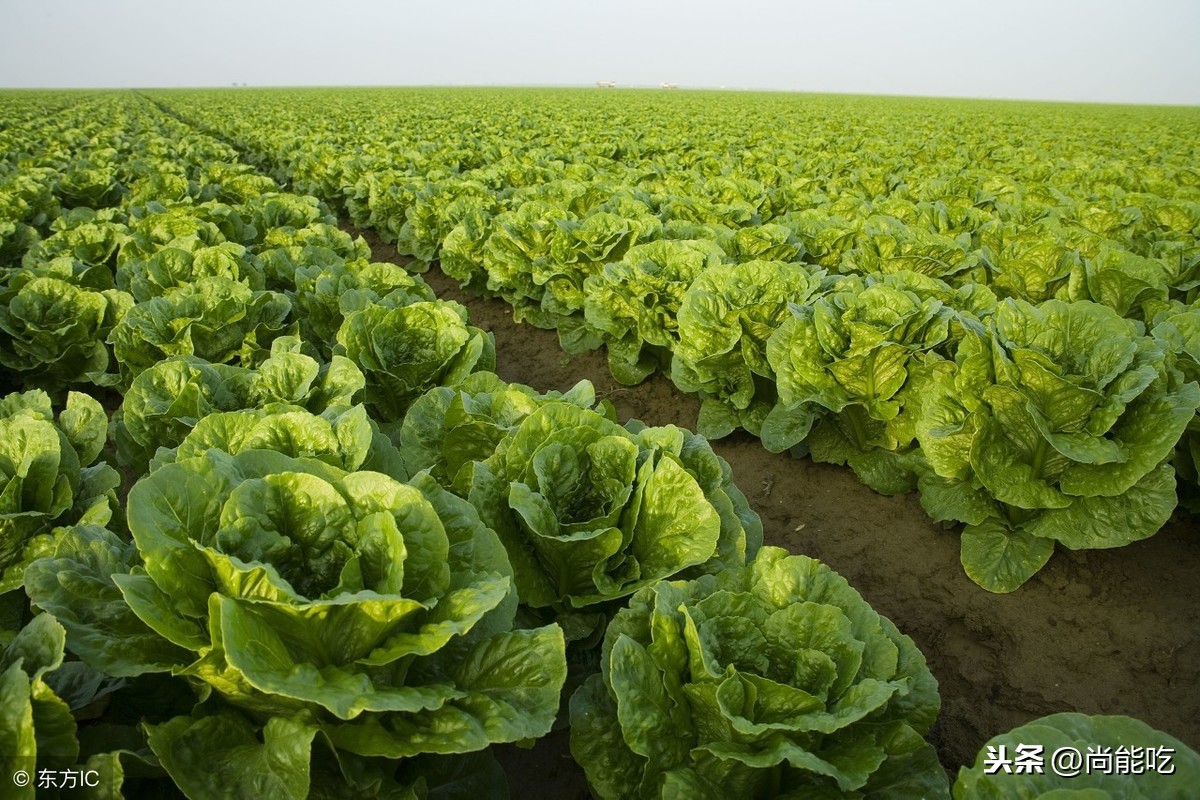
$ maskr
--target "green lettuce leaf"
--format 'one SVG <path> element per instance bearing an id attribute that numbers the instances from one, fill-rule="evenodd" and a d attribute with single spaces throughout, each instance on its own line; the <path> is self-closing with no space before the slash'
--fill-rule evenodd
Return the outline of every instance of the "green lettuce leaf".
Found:
<path id="1" fill-rule="evenodd" d="M 948 797 L 948 787 L 932 746 L 923 740 L 939 709 L 936 683 L 912 642 L 876 613 L 841 578 L 818 562 L 774 548 L 763 548 L 753 563 L 692 581 L 662 582 L 640 590 L 613 620 L 605 635 L 600 674 L 589 679 L 571 700 L 572 753 L 583 766 L 593 790 L 601 798 L 667 797 L 684 790 L 706 797 L 751 796 L 861 797 L 884 796 L 894 786 L 917 786 L 931 797 Z"/>

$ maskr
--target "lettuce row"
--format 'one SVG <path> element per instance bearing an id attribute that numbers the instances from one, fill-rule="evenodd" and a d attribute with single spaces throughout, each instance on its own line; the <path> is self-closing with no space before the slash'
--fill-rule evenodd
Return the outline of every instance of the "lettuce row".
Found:
<path id="1" fill-rule="evenodd" d="M 208 458 L 285 454 L 328 478 L 340 471 L 396 484 L 407 477 L 399 453 L 360 403 L 365 388 L 396 379 L 409 385 L 409 399 L 442 380 L 456 381 L 493 353 L 490 336 L 468 326 L 464 308 L 437 302 L 429 288 L 394 265 L 370 263 L 366 243 L 337 229 L 327 208 L 314 198 L 278 193 L 274 182 L 242 165 L 215 160 L 202 137 L 184 128 L 177 148 L 190 150 L 198 164 L 159 155 L 121 163 L 128 133 L 107 119 L 86 127 L 123 143 L 46 181 L 65 204 L 112 203 L 112 208 L 74 208 L 53 218 L 24 205 L 11 230 L 0 225 L 0 368 L 23 383 L 56 392 L 84 382 L 116 386 L 127 396 L 112 424 L 119 462 L 127 469 L 166 474 L 149 496 L 180 482 L 180 466 Z M 407 654 L 388 664 L 368 664 L 343 682 L 378 681 L 387 690 L 409 683 L 422 686 L 385 701 L 423 717 L 407 726 L 394 717 L 334 725 L 300 700 L 240 700 L 186 667 L 204 656 L 171 640 L 187 623 L 141 605 L 140 612 L 171 629 L 164 638 L 132 610 L 116 583 L 155 573 L 136 547 L 147 526 L 137 523 L 132 544 L 116 509 L 117 472 L 94 461 L 105 442 L 108 417 L 92 398 L 71 393 L 57 422 L 50 397 L 38 391 L 0 401 L 11 465 L 3 471 L 3 591 L 22 586 L 26 564 L 40 558 L 42 570 L 23 585 L 63 619 L 70 635 L 46 612 L 29 629 L 57 628 L 61 646 L 85 657 L 56 669 L 65 679 L 101 683 L 97 693 L 51 707 L 33 663 L 0 659 L 6 703 L 20 732 L 0 731 L 12 751 L 43 766 L 97 765 L 115 796 L 183 792 L 190 796 L 225 797 L 231 793 L 299 797 L 345 794 L 422 797 L 471 785 L 482 796 L 499 796 L 504 782 L 495 761 L 478 752 L 492 741 L 527 740 L 545 733 L 557 709 L 565 672 L 562 632 L 554 627 L 512 631 L 516 600 L 504 551 L 466 503 L 432 486 L 382 491 L 401 505 L 399 529 L 412 528 L 424 552 L 404 560 L 404 542 L 375 509 L 362 529 L 383 525 L 345 572 L 350 585 L 364 560 L 384 569 L 419 571 L 427 559 L 471 562 L 418 599 L 402 598 L 411 612 L 429 617 L 417 634 L 435 631 L 429 651 L 449 640 L 439 660 Z M 392 309 L 422 305 L 392 322 L 357 323 L 363 369 L 333 349 L 337 332 L 353 315 L 380 304 Z M 361 600 L 365 626 L 388 609 L 361 595 L 384 591 L 379 582 L 311 610 L 312 618 Z M 428 356 L 425 345 L 451 360 L 461 343 L 472 352 L 449 367 Z M 288 647 L 308 648 L 327 633 L 308 631 L 305 643 L 285 634 Z M 0 641 L 25 641 L 5 619 Z M 442 743 L 423 744 L 422 725 L 440 732 Z M 208 631 L 222 653 L 224 633 L 212 619 Z M 432 342 L 422 332 L 432 316 L 442 320 Z M 192 500 L 211 489 L 206 479 L 194 478 Z M 142 719 L 141 727 L 109 725 L 109 718 Z M 29 601 L 10 592 L 4 611 Z M 83 565 L 60 583 L 58 567 Z M 295 334 L 329 343 L 318 350 Z M 34 711 L 17 708 L 33 692 Z M 393 383 L 382 395 L 396 402 Z"/>
<path id="2" fill-rule="evenodd" d="M 528 107 L 519 143 L 505 116 L 451 117 L 439 98 L 366 94 L 353 98 L 311 97 L 251 106 L 227 97 L 217 112 L 210 96 L 164 98 L 172 107 L 236 140 L 283 175 L 341 202 L 355 224 L 373 226 L 425 269 L 433 261 L 469 289 L 505 298 L 518 319 L 557 329 L 564 348 L 573 352 L 605 344 L 615 378 L 634 383 L 668 367 L 677 386 L 701 397 L 700 433 L 718 437 L 743 426 L 770 446 L 850 465 L 864 482 L 888 494 L 918 488 L 938 520 L 967 522 L 972 577 L 986 585 L 1015 587 L 1049 556 L 1055 537 L 1013 538 L 1048 510 L 996 487 L 996 474 L 968 491 L 937 453 L 951 432 L 922 433 L 924 373 L 951 370 L 962 341 L 983 325 L 999 300 L 1098 304 L 1151 330 L 1200 291 L 1196 230 L 1200 215 L 1194 170 L 1175 145 L 1182 129 L 1164 118 L 1147 168 L 1131 169 L 1118 138 L 1096 139 L 1092 119 L 1046 111 L 1032 127 L 1022 118 L 1024 156 L 985 137 L 965 118 L 916 150 L 880 119 L 908 124 L 908 116 L 872 101 L 833 99 L 817 104 L 828 116 L 781 128 L 774 115 L 719 118 L 681 98 L 669 126 L 617 126 L 599 136 L 582 109 L 570 106 Z M 1172 468 L 1190 485 L 1196 473 L 1194 435 L 1180 439 L 1174 461 L 1130 500 L 1084 502 L 1114 530 L 1127 524 L 1140 539 L 1164 518 Z M 756 260 L 785 266 L 735 287 L 732 271 Z M 1101 534 L 1065 546 L 1115 546 L 1121 537 Z M 787 97 L 753 106 L 782 115 L 796 110 Z M 986 574 L 1011 558 L 1026 565 L 1006 576 Z M 431 125 L 462 134 L 433 142 L 423 134 Z M 323 112 L 296 115 L 292 102 Z M 413 134 L 403 147 L 396 144 L 395 131 Z"/>

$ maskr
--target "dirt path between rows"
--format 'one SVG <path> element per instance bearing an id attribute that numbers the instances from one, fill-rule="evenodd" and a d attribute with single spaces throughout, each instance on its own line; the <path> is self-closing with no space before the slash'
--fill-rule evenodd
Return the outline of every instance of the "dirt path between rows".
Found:
<path id="1" fill-rule="evenodd" d="M 1180 513 L 1153 538 L 1116 550 L 1073 553 L 1059 548 L 1047 567 L 1022 588 L 1009 595 L 991 595 L 969 581 L 959 562 L 958 535 L 927 518 L 915 495 L 886 498 L 861 485 L 850 470 L 767 452 L 756 439 L 743 433 L 713 443 L 716 451 L 731 463 L 736 481 L 765 523 L 765 542 L 818 558 L 844 576 L 879 611 L 917 642 L 939 682 L 943 708 L 932 737 L 948 771 L 970 762 L 986 740 L 1038 716 L 1063 711 L 1130 715 L 1200 750 L 1200 523 Z M 622 422 L 635 417 L 650 425 L 674 424 L 694 429 L 699 404 L 660 375 L 637 387 L 623 387 L 610 377 L 603 351 L 567 356 L 558 346 L 556 333 L 514 323 L 506 303 L 469 296 L 435 268 L 424 276 L 440 297 L 469 307 L 473 323 L 495 334 L 499 376 L 542 390 L 563 390 L 586 378 L 616 406 Z M 503 760 L 526 780 L 532 773 L 555 782 L 554 797 L 587 797 L 580 773 L 567 756 L 564 734 L 533 751 L 505 753 Z M 378 259 L 402 263 L 407 261 L 369 232 L 365 235 Z"/>

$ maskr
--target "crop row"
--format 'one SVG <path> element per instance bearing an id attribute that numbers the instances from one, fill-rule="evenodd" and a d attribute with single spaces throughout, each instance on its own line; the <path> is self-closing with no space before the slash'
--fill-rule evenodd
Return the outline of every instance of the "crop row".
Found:
<path id="1" fill-rule="evenodd" d="M 129 94 L 57 99 L 52 123 L 34 101 L 5 114 L 0 186 L 0 359 L 5 379 L 24 390 L 0 399 L 0 600 L 5 610 L 0 667 L 0 738 L 13 744 L 5 772 L 95 768 L 112 796 L 500 796 L 504 782 L 485 747 L 545 735 L 569 693 L 572 749 L 598 796 L 946 797 L 945 774 L 925 736 L 938 711 L 937 685 L 915 645 L 825 565 L 761 545 L 762 525 L 704 438 L 672 426 L 623 425 L 586 382 L 565 393 L 543 393 L 496 378 L 493 340 L 456 304 L 438 300 L 420 279 L 370 257 L 318 198 L 283 191 L 221 144 Z M 1070 743 L 1137 740 L 1174 748 L 1182 775 L 1149 777 L 1166 797 L 1200 768 L 1187 747 L 1132 720 L 1059 715 L 1039 729 Z M 982 756 L 955 791 L 966 798 L 990 791 Z M 956 338 L 975 330 L 966 316 L 939 319 Z"/>
<path id="2" fill-rule="evenodd" d="M 3 592 L 18 620 L 26 591 L 45 612 L 5 634 L 5 726 L 18 768 L 69 769 L 78 758 L 105 774 L 105 786 L 136 794 L 172 792 L 172 782 L 192 797 L 307 796 L 311 790 L 343 792 L 357 780 L 383 791 L 441 776 L 446 767 L 378 757 L 481 750 L 490 742 L 534 738 L 549 729 L 565 674 L 562 631 L 557 626 L 511 630 L 516 601 L 508 558 L 473 510 L 429 481 L 410 483 L 399 452 L 360 403 L 366 394 L 393 425 L 421 390 L 491 364 L 491 338 L 468 326 L 463 308 L 436 300 L 424 284 L 391 265 L 371 264 L 365 244 L 336 229 L 329 213 L 316 199 L 284 193 L 217 143 L 131 99 L 106 99 L 69 108 L 53 127 L 36 117 L 6 131 L 5 206 L 13 235 L 5 260 L 2 359 L 6 379 L 29 390 L 3 400 Z M 322 746 L 314 767 L 308 753 L 313 737 L 351 739 L 376 730 L 359 744 Z M 121 404 L 111 421 L 96 398 L 72 390 L 54 418 L 66 389 L 90 389 L 111 406 L 115 394 L 96 387 L 112 387 Z M 261 660 L 265 640 L 274 647 L 271 664 L 241 665 L 241 656 Z M 106 705 L 105 720 L 75 727 Z M 344 326 L 350 344 L 329 353 Z M 340 676 L 332 664 L 366 662 Z M 121 474 L 136 483 L 124 504 Z M 203 703 L 215 689 L 224 701 Z"/>
<path id="3" fill-rule="evenodd" d="M 466 92 L 467 109 L 447 109 L 436 95 L 292 93 L 270 97 L 192 93 L 158 98 L 189 119 L 224 136 L 284 180 L 342 205 L 355 224 L 373 227 L 422 269 L 434 262 L 469 289 L 506 299 L 518 320 L 556 330 L 569 353 L 604 345 L 614 377 L 629 385 L 666 371 L 679 388 L 702 398 L 699 433 L 716 438 L 743 427 L 775 449 L 851 466 L 864 482 L 885 494 L 918 490 L 927 513 L 946 524 L 963 524 L 961 560 L 970 578 L 990 591 L 1012 591 L 1043 567 L 1057 543 L 1074 550 L 1118 546 L 1152 535 L 1171 517 L 1179 493 L 1194 504 L 1200 424 L 1200 312 L 1196 290 L 1200 282 L 1200 177 L 1177 145 L 1190 121 L 1159 110 L 1157 130 L 1124 140 L 1079 109 L 1024 109 L 1040 123 L 1023 132 L 1020 148 L 952 119 L 941 134 L 918 128 L 900 136 L 852 127 L 864 110 L 827 100 L 851 119 L 784 126 L 778 117 L 730 122 L 685 105 L 653 109 L 659 123 L 631 119 L 637 105 L 599 132 L 580 110 L 554 105 L 554 93 L 506 96 L 511 105 L 498 110 Z M 872 124 L 912 123 L 876 100 Z M 760 101 L 758 108 L 784 114 L 787 106 Z"/>
<path id="4" fill-rule="evenodd" d="M 504 781 L 483 751 L 491 743 L 530 740 L 545 734 L 558 714 L 572 652 L 571 688 L 590 678 L 578 704 L 579 753 L 600 788 L 609 785 L 614 704 L 597 670 L 606 623 L 634 596 L 669 590 L 660 579 L 712 577 L 758 605 L 777 644 L 780 680 L 802 682 L 832 708 L 856 683 L 882 688 L 854 703 L 874 718 L 870 727 L 818 710 L 829 741 L 804 743 L 821 769 L 764 767 L 748 753 L 647 759 L 646 787 L 678 783 L 886 788 L 916 767 L 933 793 L 946 793 L 945 776 L 924 734 L 937 714 L 936 684 L 914 646 L 825 566 L 769 548 L 757 560 L 762 526 L 705 440 L 680 429 L 621 425 L 585 382 L 563 396 L 506 384 L 487 371 L 495 357 L 491 337 L 399 267 L 370 262 L 364 243 L 342 232 L 319 200 L 287 193 L 236 160 L 230 150 L 130 97 L 106 97 L 65 109 L 52 127 L 34 117 L 7 130 L 9 159 L 1 177 L 9 223 L 0 312 L 0 359 L 6 378 L 27 390 L 0 401 L 4 494 L 2 599 L 20 624 L 4 632 L 3 732 L 14 744 L 11 771 L 67 770 L 80 761 L 116 794 L 303 797 L 325 794 L 434 797 L 466 782 L 488 797 L 503 793 Z M 867 642 L 884 657 L 824 676 L 786 673 L 786 657 L 808 633 L 769 624 L 810 606 L 855 626 L 837 633 L 851 653 Z M 707 658 L 688 672 L 710 690 L 750 679 L 712 667 L 731 657 L 687 634 L 689 621 L 712 617 L 716 632 L 729 611 L 705 605 L 670 623 Z M 841 738 L 897 763 L 890 771 L 842 767 L 818 754 Z M 793 593 L 773 595 L 766 587 L 803 578 Z M 623 698 L 625 669 L 618 664 L 613 691 Z"/>

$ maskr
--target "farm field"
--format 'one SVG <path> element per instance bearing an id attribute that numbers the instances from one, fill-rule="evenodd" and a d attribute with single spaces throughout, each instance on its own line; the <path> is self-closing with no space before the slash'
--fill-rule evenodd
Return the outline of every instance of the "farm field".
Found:
<path id="1" fill-rule="evenodd" d="M 997 596 L 982 592 L 962 574 L 956 538 L 927 517 L 914 496 L 886 497 L 869 490 L 845 469 L 766 452 L 759 441 L 744 434 L 715 443 L 764 521 L 764 540 L 827 562 L 919 645 L 938 681 L 943 705 L 933 735 L 944 764 L 951 770 L 971 761 L 985 740 L 1030 718 L 1066 708 L 1135 716 L 1194 745 L 1200 735 L 1192 708 L 1197 696 L 1183 687 L 1200 677 L 1196 640 L 1195 588 L 1190 577 L 1200 561 L 1194 520 L 1175 519 L 1153 538 L 1130 548 L 1071 555 L 1051 565 L 1017 593 Z M 468 303 L 475 319 L 496 333 L 498 351 L 512 354 L 498 369 L 504 379 L 563 389 L 582 375 L 611 396 L 620 414 L 653 423 L 692 424 L 699 406 L 661 377 L 631 388 L 613 381 L 602 354 L 588 353 L 566 358 L 553 349 L 554 335 L 513 324 L 507 306 L 498 300 L 481 301 L 454 292 L 454 283 L 427 276 L 440 296 Z M 555 787 L 574 787 L 581 798 L 588 796 L 582 776 L 567 780 L 573 766 L 561 748 L 525 757 L 518 749 L 508 752 L 525 774 L 556 774 Z"/>
<path id="2" fill-rule="evenodd" d="M 1200 550 L 1200 385 L 1200 111 L 1195 109 L 705 92 L 519 90 L 234 90 L 0 93 L 0 424 L 3 428 L 0 573 L 6 697 L 21 695 L 31 722 L 9 733 L 23 759 L 96 765 L 125 794 L 336 796 L 450 797 L 498 791 L 507 768 L 515 796 L 648 796 L 941 797 L 992 739 L 1046 714 L 1128 715 L 1175 739 L 1179 776 L 1151 775 L 1164 796 L 1184 797 L 1200 763 Z M 637 723 L 691 742 L 648 754 L 627 709 L 656 702 L 644 672 L 678 662 L 711 681 L 660 690 L 772 730 L 718 735 L 677 715 Z M 731 686 L 787 685 L 746 643 L 816 653 L 789 678 L 829 703 L 815 729 L 729 710 Z M 841 586 L 820 567 L 784 555 L 816 558 L 850 585 L 817 590 L 786 629 L 754 614 L 796 614 L 801 594 L 766 611 L 706 597 L 762 597 L 773 580 Z M 680 625 L 674 657 L 651 626 Z M 215 778 L 199 756 L 229 763 Z"/>

